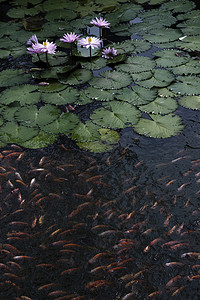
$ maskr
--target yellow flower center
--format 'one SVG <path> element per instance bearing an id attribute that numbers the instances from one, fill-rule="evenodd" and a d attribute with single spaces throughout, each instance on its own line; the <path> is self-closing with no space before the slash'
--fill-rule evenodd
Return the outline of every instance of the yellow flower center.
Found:
<path id="1" fill-rule="evenodd" d="M 47 42 L 43 42 L 43 45 L 46 46 L 47 46 Z"/>
<path id="2" fill-rule="evenodd" d="M 90 43 L 92 42 L 92 38 L 90 36 L 88 39 L 89 44 Z"/>

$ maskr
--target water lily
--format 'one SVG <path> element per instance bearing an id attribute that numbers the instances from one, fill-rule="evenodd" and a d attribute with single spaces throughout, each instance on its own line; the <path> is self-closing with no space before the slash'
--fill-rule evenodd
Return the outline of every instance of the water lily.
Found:
<path id="1" fill-rule="evenodd" d="M 66 43 L 72 43 L 79 40 L 80 35 L 78 35 L 73 32 L 72 34 L 72 31 L 69 35 L 69 33 L 63 35 L 63 36 L 64 37 L 59 40 L 62 41 Z"/>
<path id="2" fill-rule="evenodd" d="M 92 21 L 90 23 L 96 26 L 100 27 L 111 28 L 109 27 L 110 23 L 106 21 L 106 20 L 101 17 L 98 19 L 96 16 L 96 19 L 92 19 Z"/>
<path id="3" fill-rule="evenodd" d="M 34 35 L 28 40 L 27 44 L 32 46 L 27 48 L 27 53 L 32 54 L 37 54 L 38 58 L 40 59 L 39 53 L 40 54 L 45 53 L 46 55 L 46 60 L 48 65 L 48 53 L 51 54 L 55 54 L 56 50 L 57 47 L 55 43 L 51 42 L 47 42 L 49 41 L 47 39 L 43 44 L 39 43 L 36 35 Z"/>
<path id="4" fill-rule="evenodd" d="M 109 46 L 109 48 L 105 48 L 102 52 L 102 57 L 106 58 L 107 59 L 113 59 L 117 54 L 117 49 L 116 51 L 113 47 L 112 50 Z"/>
<path id="5" fill-rule="evenodd" d="M 72 54 L 73 44 L 75 44 L 75 42 L 79 40 L 80 36 L 81 35 L 78 35 L 73 32 L 72 34 L 72 31 L 69 35 L 69 33 L 63 35 L 63 36 L 64 37 L 59 40 L 66 43 L 70 43 L 71 45 L 71 56 Z"/>
<path id="6" fill-rule="evenodd" d="M 39 44 L 38 42 L 38 44 L 41 48 L 42 53 L 44 53 L 55 54 L 56 50 L 57 47 L 55 43 L 51 42 L 47 42 L 49 41 L 47 39 L 44 43 L 43 41 L 43 44 Z"/>
<path id="7" fill-rule="evenodd" d="M 38 44 L 38 39 L 36 35 L 35 34 L 28 40 L 27 45 Z"/>
<path id="8" fill-rule="evenodd" d="M 100 47 L 101 43 L 101 40 L 99 38 L 93 37 L 89 37 L 88 35 L 88 37 L 80 39 L 78 42 L 78 44 L 82 46 L 90 49 L 90 59 L 91 57 L 91 49 L 97 48 Z"/>
<path id="9" fill-rule="evenodd" d="M 103 27 L 107 28 L 111 28 L 109 27 L 110 23 L 106 21 L 106 20 L 101 17 L 98 19 L 96 16 L 96 19 L 92 19 L 92 21 L 90 23 L 98 27 L 99 27 L 99 36 L 101 39 L 102 35 L 102 29 Z"/>

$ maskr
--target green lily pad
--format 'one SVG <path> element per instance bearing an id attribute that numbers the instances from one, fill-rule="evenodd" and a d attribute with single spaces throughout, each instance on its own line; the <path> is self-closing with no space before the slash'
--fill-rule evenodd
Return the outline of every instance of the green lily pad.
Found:
<path id="1" fill-rule="evenodd" d="M 178 134 L 184 129 L 184 125 L 183 125 L 180 117 L 176 115 L 170 114 L 162 116 L 160 115 L 156 115 L 150 114 L 151 119 L 149 119 L 141 118 L 138 123 L 134 126 L 134 130 L 138 133 L 149 137 L 158 138 L 168 138 L 172 136 L 174 136 Z"/>
<path id="2" fill-rule="evenodd" d="M 32 127 L 32 128 L 19 125 L 17 123 L 13 122 L 7 122 L 6 124 L 0 127 L 0 140 L 5 143 L 14 143 L 19 144 L 28 140 L 32 138 L 38 134 L 38 128 L 36 128 Z"/>
<path id="3" fill-rule="evenodd" d="M 168 97 L 169 98 L 159 97 L 150 103 L 146 105 L 140 106 L 139 109 L 144 112 L 155 114 L 162 114 L 162 115 L 170 113 L 176 110 L 178 106 L 177 101 L 173 99 Z"/>
<path id="4" fill-rule="evenodd" d="M 163 30 L 157 29 L 151 30 L 151 32 L 147 34 L 144 34 L 143 38 L 153 43 L 164 43 L 172 41 L 178 40 L 181 34 L 181 31 L 176 29 L 174 29 L 166 28 L 165 30 L 161 29 Z"/>
<path id="5" fill-rule="evenodd" d="M 34 85 L 30 85 L 26 84 L 28 85 L 10 87 L 2 92 L 0 96 L 0 102 L 5 105 L 7 105 L 11 103 L 16 101 L 20 103 L 21 105 L 34 104 L 39 102 L 40 100 L 40 93 L 36 92 L 32 92 L 35 91 L 37 88 L 38 87 Z"/>
<path id="6" fill-rule="evenodd" d="M 58 136 L 58 135 L 47 133 L 41 130 L 40 129 L 39 134 L 36 135 L 36 136 L 29 140 L 24 142 L 21 142 L 20 145 L 26 148 L 33 149 L 37 149 L 46 147 L 52 144 L 57 140 Z"/>
<path id="7" fill-rule="evenodd" d="M 171 70 L 172 70 L 174 74 L 179 75 L 186 75 L 199 74 L 200 72 L 200 60 L 198 60 L 190 59 L 187 63 L 176 67 L 171 68 Z"/>
<path id="8" fill-rule="evenodd" d="M 179 104 L 184 107 L 195 110 L 200 110 L 200 97 L 199 95 L 197 96 L 184 96 L 179 99 Z"/>
<path id="9" fill-rule="evenodd" d="M 88 97 L 98 101 L 108 101 L 113 100 L 115 95 L 115 91 L 113 90 L 107 90 L 99 89 L 91 87 L 88 88 L 84 90 L 85 93 Z"/>
<path id="10" fill-rule="evenodd" d="M 191 95 L 189 96 L 195 95 L 199 95 L 200 89 L 200 79 L 199 77 L 191 76 L 178 76 L 177 78 L 177 82 L 174 83 L 169 86 L 168 87 L 169 90 L 171 90 L 177 94 L 186 95 Z"/>
<path id="11" fill-rule="evenodd" d="M 164 69 L 154 69 L 152 72 L 152 77 L 149 79 L 137 82 L 140 85 L 147 88 L 158 87 L 165 87 L 169 85 L 174 79 L 175 78 L 173 74 L 169 71 Z"/>
<path id="12" fill-rule="evenodd" d="M 59 118 L 60 114 L 60 109 L 59 109 L 52 105 L 49 104 L 42 107 L 38 110 L 36 106 L 34 105 L 30 106 L 22 107 L 16 111 L 15 116 L 16 119 L 21 125 L 31 127 L 38 125 L 39 126 L 43 126 L 50 123 Z"/>
<path id="13" fill-rule="evenodd" d="M 9 70 L 4 70 L 0 72 L 0 87 L 8 87 L 18 85 L 25 83 L 29 81 L 31 77 L 30 75 L 25 73 L 24 70 L 14 69 L 7 69 Z"/>
<path id="14" fill-rule="evenodd" d="M 114 146 L 118 143 L 119 139 L 119 135 L 116 131 L 108 129 L 105 129 L 101 128 L 100 130 L 99 128 L 100 138 L 100 139 L 95 141 L 85 142 L 80 143 L 79 141 L 77 144 L 78 146 L 83 149 L 86 150 L 93 152 L 99 153 L 108 151 L 112 150 Z"/>
<path id="15" fill-rule="evenodd" d="M 122 64 L 118 66 L 116 66 L 116 69 L 122 71 L 130 73 L 138 73 L 151 70 L 155 67 L 156 64 L 155 63 L 151 58 L 143 56 L 135 56 L 133 57 L 129 57 L 126 62 L 125 64 Z"/>
<path id="16" fill-rule="evenodd" d="M 117 101 L 112 101 L 108 103 L 103 104 L 105 108 L 101 108 L 94 110 L 93 114 L 90 116 L 93 122 L 101 126 L 116 129 L 125 128 L 137 123 L 141 114 L 137 108 L 128 103 Z"/>
<path id="17" fill-rule="evenodd" d="M 174 50 L 160 50 L 162 51 L 157 51 L 153 53 L 152 54 L 159 58 L 156 59 L 156 63 L 157 65 L 165 68 L 170 67 L 174 67 L 185 64 L 190 60 L 190 56 L 187 54 L 180 51 Z"/>
<path id="18" fill-rule="evenodd" d="M 156 98 L 157 93 L 155 90 L 149 89 L 140 86 L 136 86 L 136 85 L 129 88 L 125 88 L 116 93 L 115 97 L 120 100 L 129 102 L 131 104 L 137 106 L 146 104 L 150 102 Z"/>
<path id="19" fill-rule="evenodd" d="M 47 103 L 57 105 L 64 105 L 76 102 L 77 99 L 79 94 L 78 90 L 77 90 L 73 88 L 69 87 L 62 91 L 55 93 L 48 94 L 44 93 L 41 94 L 41 100 L 45 103 Z"/>
<path id="20" fill-rule="evenodd" d="M 91 86 L 101 89 L 119 89 L 123 87 L 128 86 L 131 82 L 132 81 L 130 76 L 127 74 L 122 72 L 114 71 L 106 71 L 99 74 L 103 77 L 95 77 L 89 82 Z"/>
<path id="21" fill-rule="evenodd" d="M 86 121 L 86 123 L 84 123 L 80 122 L 72 131 L 71 137 L 72 139 L 82 143 L 94 141 L 98 140 L 100 137 L 100 135 L 98 131 L 99 127 L 90 121 Z"/>
<path id="22" fill-rule="evenodd" d="M 75 114 L 69 113 L 64 113 L 58 118 L 54 119 L 54 121 L 49 124 L 42 124 L 41 123 L 40 128 L 46 132 L 56 134 L 60 133 L 69 134 L 73 128 L 74 129 L 76 127 L 80 120 L 79 119 Z"/>
<path id="23" fill-rule="evenodd" d="M 84 69 L 77 69 L 69 75 L 65 77 L 61 77 L 59 81 L 64 84 L 72 85 L 76 85 L 85 83 L 89 81 L 92 76 L 92 75 L 91 71 Z"/>

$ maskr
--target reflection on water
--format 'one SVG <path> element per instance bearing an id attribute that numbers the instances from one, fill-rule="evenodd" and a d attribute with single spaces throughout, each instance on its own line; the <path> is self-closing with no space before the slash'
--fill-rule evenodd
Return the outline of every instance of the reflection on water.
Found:
<path id="1" fill-rule="evenodd" d="M 134 299 L 199 299 L 199 252 L 200 216 L 198 202 L 200 190 L 200 169 L 199 150 L 186 147 L 172 147 L 176 141 L 183 144 L 187 142 L 185 136 L 176 137 L 172 144 L 168 139 L 168 150 L 165 157 L 155 151 L 156 145 L 145 144 L 148 139 L 137 136 L 134 140 L 135 144 L 130 147 L 119 146 L 111 152 L 104 155 L 95 155 L 68 149 L 66 145 L 55 147 L 55 151 L 48 152 L 44 150 L 32 151 L 24 150 L 17 146 L 13 145 L 1 151 L 1 270 L 2 281 L 0 285 L 1 299 Z M 166 146 L 167 141 L 160 140 L 157 145 L 159 149 Z M 154 148 L 154 156 L 146 150 Z"/>

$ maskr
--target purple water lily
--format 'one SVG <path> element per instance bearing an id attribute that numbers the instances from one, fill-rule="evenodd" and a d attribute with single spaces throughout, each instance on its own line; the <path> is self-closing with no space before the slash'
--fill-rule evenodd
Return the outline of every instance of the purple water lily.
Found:
<path id="1" fill-rule="evenodd" d="M 74 42 L 79 40 L 80 35 L 78 35 L 73 32 L 72 34 L 72 31 L 69 35 L 69 33 L 63 35 L 63 36 L 64 37 L 59 40 L 66 43 L 74 43 Z"/>
<path id="2" fill-rule="evenodd" d="M 107 59 L 113 59 L 117 54 L 117 49 L 116 51 L 113 47 L 112 50 L 109 46 L 109 48 L 105 48 L 102 52 L 102 57 L 106 58 Z"/>
<path id="3" fill-rule="evenodd" d="M 90 59 L 92 55 L 91 54 L 91 49 L 97 48 L 100 47 L 101 43 L 101 40 L 99 38 L 93 37 L 89 37 L 88 35 L 88 37 L 80 39 L 78 42 L 78 44 L 88 49 L 89 47 L 90 53 Z"/>
<path id="4" fill-rule="evenodd" d="M 110 23 L 106 21 L 106 20 L 101 17 L 98 19 L 96 16 L 96 19 L 92 19 L 92 21 L 90 23 L 98 27 L 100 27 L 111 28 L 109 27 Z"/>

